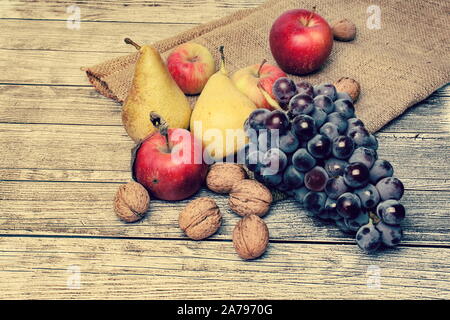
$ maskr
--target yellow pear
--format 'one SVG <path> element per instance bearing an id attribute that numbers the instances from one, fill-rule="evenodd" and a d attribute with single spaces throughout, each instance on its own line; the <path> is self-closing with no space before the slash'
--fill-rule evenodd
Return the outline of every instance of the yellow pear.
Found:
<path id="1" fill-rule="evenodd" d="M 188 128 L 190 117 L 192 110 L 186 97 L 173 79 L 159 53 L 154 47 L 148 45 L 140 46 L 126 37 L 125 42 L 134 46 L 139 50 L 140 55 L 136 64 L 132 86 L 124 103 L 122 110 L 122 122 L 129 136 L 136 142 L 141 141 L 156 130 L 150 121 L 150 112 L 154 111 L 164 118 L 171 128 Z"/>
<path id="2" fill-rule="evenodd" d="M 203 146 L 211 157 L 216 160 L 220 160 L 235 153 L 244 147 L 247 141 L 243 127 L 246 120 L 252 111 L 256 109 L 255 104 L 237 88 L 229 77 L 226 69 L 223 51 L 223 47 L 221 47 L 222 62 L 220 70 L 211 76 L 197 101 L 191 117 L 190 128 L 194 135 L 203 142 Z"/>

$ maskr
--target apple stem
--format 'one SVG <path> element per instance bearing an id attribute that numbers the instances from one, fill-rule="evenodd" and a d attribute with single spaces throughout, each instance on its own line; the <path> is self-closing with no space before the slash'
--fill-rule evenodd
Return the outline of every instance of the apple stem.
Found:
<path id="1" fill-rule="evenodd" d="M 169 150 L 170 150 L 168 132 L 169 125 L 168 124 L 160 115 L 153 111 L 151 111 L 150 114 L 150 120 L 155 128 L 158 130 L 161 135 L 165 137 L 167 148 Z"/>
<path id="2" fill-rule="evenodd" d="M 141 46 L 140 46 L 132 40 L 129 38 L 125 38 L 124 41 L 126 44 L 130 44 L 134 46 L 137 50 L 140 50 L 141 48 Z"/>
<path id="3" fill-rule="evenodd" d="M 308 27 L 311 20 L 316 11 L 316 7 L 314 6 L 311 13 L 310 14 L 307 19 L 306 26 L 307 27 Z"/>
<path id="4" fill-rule="evenodd" d="M 261 73 L 262 67 L 268 62 L 266 61 L 268 60 L 264 59 L 261 64 L 258 70 L 257 75 L 259 79 L 261 75 Z"/>

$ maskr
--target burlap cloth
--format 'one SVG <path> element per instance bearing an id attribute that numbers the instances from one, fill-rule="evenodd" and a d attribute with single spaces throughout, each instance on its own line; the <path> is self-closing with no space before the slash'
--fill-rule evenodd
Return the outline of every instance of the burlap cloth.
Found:
<path id="1" fill-rule="evenodd" d="M 445 0 L 416 1 L 412 0 L 397 1 L 347 0 L 317 0 L 313 2 L 317 9 L 318 13 L 330 22 L 343 18 L 351 19 L 357 26 L 357 39 L 347 43 L 335 41 L 332 53 L 322 70 L 304 78 L 315 84 L 322 82 L 333 82 L 343 76 L 354 78 L 361 84 L 362 90 L 360 98 L 356 106 L 357 114 L 372 132 L 377 130 L 404 112 L 407 108 L 424 99 L 440 87 L 449 82 L 450 65 L 449 46 L 450 41 L 449 2 Z M 313 4 L 309 1 L 270 0 L 256 8 L 242 10 L 224 18 L 199 26 L 173 37 L 154 44 L 164 57 L 176 46 L 188 41 L 194 41 L 205 46 L 218 56 L 217 48 L 224 44 L 228 70 L 233 71 L 246 66 L 259 63 L 265 58 L 275 65 L 268 44 L 268 35 L 272 24 L 277 17 L 286 10 L 296 8 L 311 8 Z M 100 93 L 119 102 L 125 100 L 131 84 L 137 52 L 126 56 L 117 58 L 86 69 L 89 80 Z M 366 25 L 369 15 L 368 6 L 377 4 L 381 9 L 381 29 L 370 30 Z M 195 103 L 195 97 L 190 97 L 191 103 Z M 135 39 L 139 42 L 146 39 Z M 130 45 L 130 53 L 134 50 Z"/>

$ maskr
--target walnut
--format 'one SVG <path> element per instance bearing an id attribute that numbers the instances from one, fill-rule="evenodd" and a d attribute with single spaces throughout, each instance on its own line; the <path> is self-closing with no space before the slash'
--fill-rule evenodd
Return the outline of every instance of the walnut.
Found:
<path id="1" fill-rule="evenodd" d="M 194 240 L 202 240 L 214 234 L 218 230 L 221 225 L 222 220 L 222 216 L 216 202 L 210 198 L 205 197 L 192 200 L 179 215 L 179 225 L 188 237 Z"/>
<path id="2" fill-rule="evenodd" d="M 248 179 L 246 180 L 242 180 L 234 184 L 230 193 L 229 202 L 230 207 L 233 211 L 242 216 L 252 215 L 263 216 L 268 212 L 273 199 L 272 194 L 269 189 L 257 181 Z"/>
<path id="3" fill-rule="evenodd" d="M 230 192 L 233 185 L 237 182 L 246 178 L 246 173 L 244 169 L 240 165 L 232 163 L 218 163 L 211 166 L 209 170 L 208 174 L 206 178 L 206 184 L 209 189 L 213 191 L 218 193 L 222 193 L 226 194 Z"/>
<path id="4" fill-rule="evenodd" d="M 360 94 L 360 89 L 361 91 L 360 84 L 355 80 L 347 77 L 343 77 L 334 83 L 334 85 L 338 92 L 344 92 L 348 93 L 354 102 L 357 100 Z"/>
<path id="5" fill-rule="evenodd" d="M 141 219 L 145 214 L 149 206 L 150 200 L 149 194 L 145 188 L 140 184 L 136 182 L 130 182 L 124 185 L 121 185 L 116 193 L 114 200 L 114 210 L 118 217 L 122 220 L 126 222 L 135 222 Z"/>
<path id="6" fill-rule="evenodd" d="M 258 258 L 266 251 L 269 240 L 269 231 L 265 222 L 259 217 L 255 215 L 250 215 L 243 218 L 238 222 L 233 231 L 233 244 L 237 253 L 241 258 L 246 260 Z"/>
<path id="7" fill-rule="evenodd" d="M 332 26 L 332 30 L 334 38 L 335 39 L 339 41 L 350 41 L 354 39 L 356 35 L 356 28 L 355 24 L 347 19 L 341 19 L 333 24 Z"/>

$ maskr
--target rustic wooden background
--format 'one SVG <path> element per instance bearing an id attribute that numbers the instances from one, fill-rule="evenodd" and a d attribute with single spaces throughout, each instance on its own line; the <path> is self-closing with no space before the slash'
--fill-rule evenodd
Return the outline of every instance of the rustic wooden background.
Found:
<path id="1" fill-rule="evenodd" d="M 450 171 L 449 167 L 450 105 L 450 86 L 445 87 L 377 133 L 380 144 L 380 156 L 390 160 L 406 186 L 404 201 L 409 213 L 405 225 L 405 240 L 400 247 L 369 256 L 361 253 L 352 239 L 331 226 L 307 217 L 301 207 L 290 200 L 277 203 L 266 218 L 270 231 L 271 240 L 268 252 L 259 260 L 245 263 L 236 256 L 231 241 L 231 231 L 238 219 L 226 206 L 226 197 L 214 195 L 224 213 L 224 224 L 219 233 L 209 240 L 201 242 L 189 241 L 177 227 L 178 213 L 187 201 L 171 204 L 153 200 L 147 218 L 135 225 L 124 225 L 112 213 L 112 198 L 119 184 L 129 181 L 129 157 L 132 144 L 121 125 L 120 105 L 95 93 L 79 66 L 89 66 L 131 51 L 123 42 L 124 36 L 131 36 L 139 42 L 153 42 L 175 34 L 203 22 L 230 14 L 236 10 L 259 5 L 264 0 L 159 0 L 146 2 L 133 0 L 90 2 L 0 0 L 0 102 L 0 298 L 127 298 L 150 299 L 189 298 L 274 298 L 278 299 L 331 298 L 450 298 Z M 81 10 L 81 29 L 73 30 L 66 28 L 67 7 L 77 3 Z M 80 286 L 71 286 L 74 271 L 80 270 Z M 378 272 L 380 287 L 367 286 Z M 204 189 L 199 195 L 212 195 Z"/>

